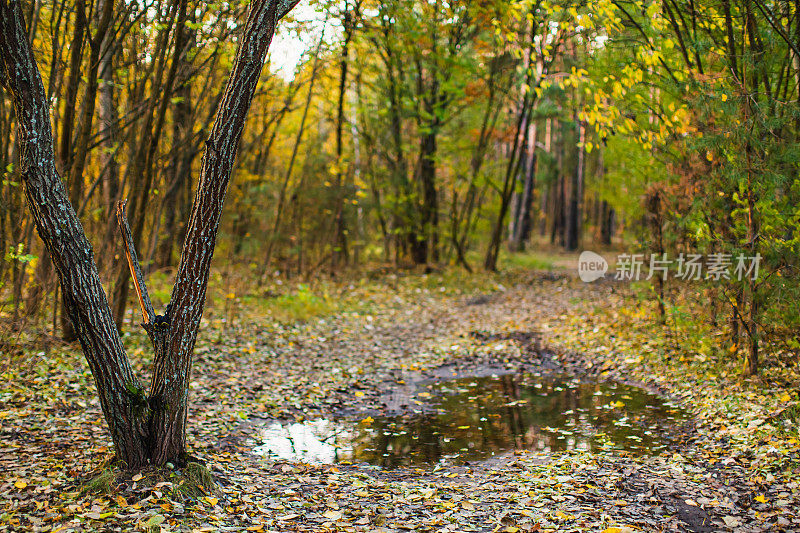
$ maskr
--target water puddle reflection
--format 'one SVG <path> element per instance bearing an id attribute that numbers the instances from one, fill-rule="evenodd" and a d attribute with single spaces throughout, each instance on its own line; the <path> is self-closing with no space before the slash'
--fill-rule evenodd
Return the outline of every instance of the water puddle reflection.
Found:
<path id="1" fill-rule="evenodd" d="M 511 451 L 521 449 L 544 451 L 579 450 L 620 450 L 635 454 L 658 454 L 669 446 L 677 427 L 687 417 L 679 408 L 641 389 L 613 382 L 588 382 L 573 378 L 549 378 L 517 374 L 436 382 L 420 388 L 416 399 L 434 407 L 427 412 L 409 416 L 387 417 L 370 417 L 362 421 L 351 421 L 322 419 L 292 424 L 272 423 L 262 429 L 255 451 L 267 458 L 321 464 L 330 464 L 344 461 L 365 462 L 387 468 L 402 466 L 480 461 Z"/>

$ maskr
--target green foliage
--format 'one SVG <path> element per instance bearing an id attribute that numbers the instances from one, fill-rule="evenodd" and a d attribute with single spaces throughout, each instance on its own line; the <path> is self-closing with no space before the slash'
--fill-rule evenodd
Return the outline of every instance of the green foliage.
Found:
<path id="1" fill-rule="evenodd" d="M 3 259 L 8 262 L 18 262 L 23 264 L 32 262 L 37 259 L 37 256 L 29 253 L 24 253 L 24 243 L 18 243 L 15 247 L 11 247 L 6 253 Z"/>

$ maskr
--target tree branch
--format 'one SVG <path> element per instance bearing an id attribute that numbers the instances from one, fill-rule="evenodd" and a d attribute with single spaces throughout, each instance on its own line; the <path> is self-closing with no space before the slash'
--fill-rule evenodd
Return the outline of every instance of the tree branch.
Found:
<path id="1" fill-rule="evenodd" d="M 279 0 L 277 8 L 277 20 L 281 19 L 287 14 L 298 4 L 300 0 Z"/>
<path id="2" fill-rule="evenodd" d="M 121 234 L 123 238 L 123 243 L 127 261 L 140 305 L 143 320 L 145 325 L 149 324 L 155 320 L 155 313 L 144 280 L 140 264 L 136 253 L 131 230 L 128 223 L 126 215 L 126 206 L 127 200 L 117 202 L 116 214 Z"/>

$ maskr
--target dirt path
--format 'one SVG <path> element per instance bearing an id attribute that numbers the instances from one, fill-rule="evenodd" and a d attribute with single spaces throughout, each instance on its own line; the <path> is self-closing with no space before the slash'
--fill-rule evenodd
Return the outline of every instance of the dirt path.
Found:
<path id="1" fill-rule="evenodd" d="M 388 471 L 367 465 L 311 465 L 266 462 L 252 452 L 257 426 L 267 420 L 300 420 L 326 416 L 359 416 L 407 409 L 414 382 L 444 372 L 466 375 L 490 369 L 559 368 L 630 381 L 669 394 L 665 381 L 640 379 L 598 355 L 542 355 L 538 348 L 557 345 L 564 339 L 563 323 L 581 309 L 604 304 L 612 287 L 578 285 L 568 280 L 533 277 L 511 287 L 496 286 L 478 295 L 447 297 L 436 291 L 400 291 L 389 282 L 374 289 L 387 295 L 369 312 L 344 314 L 290 329 L 255 322 L 223 336 L 210 332 L 198 344 L 195 382 L 192 386 L 191 445 L 220 481 L 219 493 L 188 502 L 169 500 L 168 485 L 153 487 L 130 484 L 109 497 L 80 496 L 74 491 L 74 477 L 87 475 L 87 465 L 97 464 L 108 448 L 94 443 L 106 440 L 91 387 L 73 387 L 64 397 L 39 398 L 50 410 L 18 408 L 25 430 L 4 427 L 1 454 L 4 518 L 0 529 L 44 530 L 128 529 L 156 522 L 170 530 L 333 531 L 701 531 L 800 531 L 798 484 L 759 479 L 741 458 L 726 457 L 718 442 L 692 432 L 685 443 L 659 456 L 632 458 L 610 452 L 518 453 L 478 464 L 430 469 L 402 468 Z M 15 484 L 19 479 L 29 480 L 25 488 Z"/>
<path id="2" fill-rule="evenodd" d="M 746 470 L 735 463 L 708 465 L 699 450 L 707 442 L 691 442 L 660 456 L 631 459 L 606 453 L 522 454 L 465 469 L 456 467 L 433 473 L 401 469 L 382 473 L 369 466 L 309 467 L 283 464 L 272 466 L 259 486 L 285 486 L 298 492 L 282 503 L 287 509 L 277 528 L 308 530 L 350 523 L 369 530 L 379 525 L 387 529 L 430 529 L 452 531 L 532 530 L 554 528 L 560 531 L 602 530 L 609 527 L 688 531 L 763 531 L 799 527 L 778 510 L 771 521 Z M 394 306 L 374 315 L 342 318 L 314 325 L 295 342 L 290 353 L 281 349 L 284 343 L 264 340 L 264 348 L 277 351 L 270 370 L 282 381 L 294 383 L 299 370 L 306 386 L 293 386 L 290 397 L 299 399 L 297 403 L 272 399 L 280 408 L 273 416 L 314 417 L 328 415 L 358 417 L 377 412 L 397 413 L 408 409 L 415 382 L 439 374 L 479 375 L 487 369 L 558 368 L 625 380 L 669 394 L 662 384 L 641 382 L 591 357 L 569 356 L 550 358 L 535 351 L 538 345 L 546 346 L 553 319 L 571 312 L 577 289 L 583 301 L 602 302 L 608 287 L 577 287 L 567 281 L 538 280 L 472 297 L 444 298 L 422 294 L 416 299 L 396 300 Z M 775 485 L 770 499 L 796 501 L 798 489 Z M 265 390 L 275 390 L 277 384 L 264 384 Z"/>

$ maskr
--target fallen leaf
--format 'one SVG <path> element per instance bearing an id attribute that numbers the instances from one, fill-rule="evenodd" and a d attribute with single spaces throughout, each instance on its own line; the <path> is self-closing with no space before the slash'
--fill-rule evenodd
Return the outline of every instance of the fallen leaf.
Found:
<path id="1" fill-rule="evenodd" d="M 336 521 L 340 520 L 343 516 L 341 512 L 332 510 L 328 510 L 322 515 L 324 516 L 328 519 L 332 521 Z"/>
<path id="2" fill-rule="evenodd" d="M 727 527 L 734 528 L 738 527 L 739 523 L 740 523 L 739 520 L 735 517 L 726 515 L 722 517 L 723 522 L 724 522 Z"/>
<path id="3" fill-rule="evenodd" d="M 165 516 L 160 514 L 157 514 L 153 516 L 146 522 L 144 523 L 145 527 L 153 527 L 160 524 L 165 521 Z"/>

